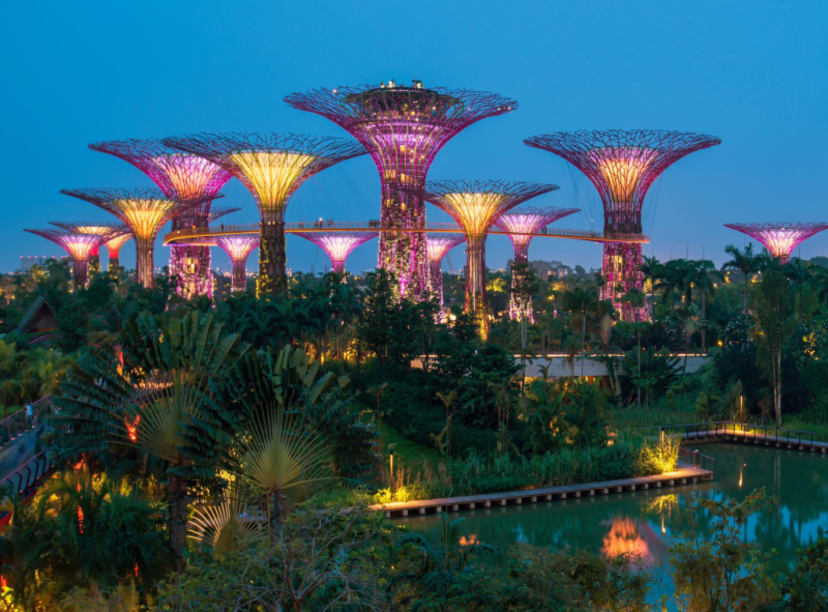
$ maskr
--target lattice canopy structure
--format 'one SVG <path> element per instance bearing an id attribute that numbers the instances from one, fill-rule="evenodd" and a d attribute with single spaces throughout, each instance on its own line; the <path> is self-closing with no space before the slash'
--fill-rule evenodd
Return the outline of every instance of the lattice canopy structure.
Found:
<path id="1" fill-rule="evenodd" d="M 485 245 L 486 235 L 493 223 L 504 213 L 525 201 L 556 189 L 557 185 L 512 181 L 440 181 L 427 183 L 424 197 L 451 215 L 464 230 L 467 242 L 466 301 L 466 311 L 472 313 L 477 323 L 481 337 L 486 337 L 488 332 L 488 320 L 485 290 Z"/>
<path id="2" fill-rule="evenodd" d="M 81 288 L 86 286 L 88 282 L 89 259 L 100 246 L 113 233 L 80 233 L 47 229 L 26 229 L 26 231 L 47 239 L 59 245 L 67 251 L 73 261 L 73 281 L 76 288 Z"/>
<path id="3" fill-rule="evenodd" d="M 90 144 L 91 149 L 113 155 L 130 163 L 144 172 L 161 190 L 168 198 L 179 201 L 198 200 L 200 204 L 181 211 L 173 217 L 173 231 L 190 227 L 206 227 L 209 220 L 212 201 L 232 175 L 210 160 L 169 147 L 159 139 L 128 139 Z M 210 296 L 212 292 L 212 283 L 209 247 L 194 245 L 173 245 L 171 249 L 169 273 L 178 279 L 177 292 L 187 298 L 200 295 Z"/>
<path id="4" fill-rule="evenodd" d="M 259 245 L 260 240 L 258 236 L 247 234 L 233 235 L 221 236 L 217 238 L 216 243 L 218 247 L 225 251 L 230 258 L 232 263 L 232 269 L 231 292 L 237 292 L 245 291 L 247 283 L 246 268 L 246 261 L 251 251 Z"/>
<path id="5" fill-rule="evenodd" d="M 802 242 L 808 238 L 828 228 L 828 223 L 774 223 L 724 224 L 725 227 L 747 234 L 762 244 L 772 256 L 782 263 L 787 263 L 793 250 Z"/>
<path id="6" fill-rule="evenodd" d="M 577 208 L 525 208 L 501 215 L 495 223 L 497 227 L 508 233 L 513 246 L 514 254 L 509 309 L 509 315 L 511 319 L 518 320 L 527 319 L 534 324 L 534 314 L 531 294 L 528 290 L 528 252 L 530 243 L 535 234 L 541 231 L 547 226 L 559 219 L 579 211 Z"/>
<path id="7" fill-rule="evenodd" d="M 210 224 L 217 219 L 221 218 L 232 213 L 240 211 L 242 209 L 239 207 L 225 207 L 221 208 L 212 208 L 209 214 L 207 219 Z"/>
<path id="8" fill-rule="evenodd" d="M 439 308 L 438 319 L 444 322 L 446 317 L 444 302 L 442 276 L 442 261 L 446 254 L 452 249 L 464 241 L 464 236 L 441 233 L 431 233 L 426 235 L 426 247 L 430 270 L 429 271 L 430 293 L 431 297 L 439 302 Z"/>
<path id="9" fill-rule="evenodd" d="M 603 204 L 605 234 L 638 234 L 642 233 L 641 208 L 647 191 L 658 176 L 668 167 L 689 153 L 720 144 L 719 138 L 703 134 L 662 130 L 597 130 L 593 131 L 559 132 L 532 137 L 524 141 L 527 145 L 554 153 L 564 158 L 582 171 L 597 188 Z M 641 289 L 643 279 L 640 270 L 642 259 L 640 245 L 608 242 L 604 244 L 602 268 L 605 285 L 602 291 L 602 299 L 610 299 L 623 318 L 628 319 L 635 315 L 631 306 L 621 301 L 622 296 L 632 289 Z M 637 314 L 646 314 L 644 310 Z"/>
<path id="10" fill-rule="evenodd" d="M 242 181 L 256 201 L 261 215 L 261 235 L 259 251 L 260 270 L 257 290 L 259 294 L 277 294 L 287 289 L 284 213 L 291 196 L 306 179 L 336 163 L 365 153 L 364 148 L 355 141 L 335 138 L 272 133 L 268 134 L 205 134 L 165 139 L 164 144 L 203 157 L 219 165 Z"/>
<path id="11" fill-rule="evenodd" d="M 130 230 L 136 242 L 136 280 L 145 287 L 152 287 L 154 283 L 153 270 L 154 266 L 153 255 L 155 238 L 162 225 L 177 214 L 187 209 L 202 203 L 199 199 L 181 202 L 168 198 L 163 192 L 153 189 L 140 190 L 98 189 L 62 189 L 61 193 L 82 199 L 102 208 L 119 218 Z"/>
<path id="12" fill-rule="evenodd" d="M 402 86 L 390 81 L 379 86 L 366 85 L 353 87 L 321 88 L 304 93 L 292 93 L 284 100 L 293 107 L 318 114 L 338 124 L 363 144 L 372 157 L 379 171 L 381 184 L 381 225 L 385 228 L 397 228 L 401 231 L 386 231 L 381 234 L 378 255 L 378 267 L 386 270 L 398 279 L 400 295 L 417 300 L 425 297 L 428 291 L 428 266 L 425 241 L 426 208 L 421 196 L 429 168 L 438 151 L 453 137 L 470 125 L 482 119 L 506 113 L 518 107 L 516 101 L 493 93 L 467 90 L 452 90 L 439 87 L 425 89 L 418 80 L 410 86 Z"/>
<path id="13" fill-rule="evenodd" d="M 331 262 L 333 272 L 342 275 L 345 271 L 345 265 L 348 257 L 355 248 L 377 236 L 379 232 L 365 231 L 356 231 L 352 232 L 298 232 L 294 234 L 315 244 L 327 254 Z"/>
<path id="14" fill-rule="evenodd" d="M 123 243 L 130 237 L 128 228 L 122 224 L 93 222 L 87 223 L 73 223 L 55 222 L 51 222 L 51 224 L 61 228 L 71 233 L 101 235 L 110 237 L 101 244 L 106 245 L 113 241 L 122 240 Z M 99 250 L 101 245 L 98 244 L 89 258 L 89 271 L 96 273 L 100 271 L 100 267 Z M 110 251 L 110 266 L 112 258 Z M 117 265 L 117 252 L 115 264 Z"/>

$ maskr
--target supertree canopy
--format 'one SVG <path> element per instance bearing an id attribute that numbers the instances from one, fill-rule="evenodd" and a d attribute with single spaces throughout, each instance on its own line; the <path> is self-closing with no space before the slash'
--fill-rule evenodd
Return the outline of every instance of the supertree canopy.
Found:
<path id="1" fill-rule="evenodd" d="M 155 237 L 163 224 L 175 215 L 188 208 L 200 205 L 202 201 L 198 199 L 181 202 L 171 199 L 161 192 L 153 189 L 139 190 L 96 189 L 62 189 L 61 193 L 85 200 L 100 207 L 116 216 L 128 226 L 136 242 L 136 280 L 145 287 L 152 287 L 154 282 L 153 273 L 154 262 L 153 255 Z"/>
<path id="2" fill-rule="evenodd" d="M 752 237 L 762 244 L 772 256 L 782 263 L 788 262 L 791 253 L 799 244 L 808 238 L 828 228 L 828 224 L 824 223 L 754 223 L 752 224 L 723 224 L 728 228 L 742 232 Z"/>
<path id="3" fill-rule="evenodd" d="M 104 244 L 106 246 L 108 254 L 108 272 L 113 273 L 120 268 L 119 257 L 119 252 L 122 246 L 132 237 L 132 233 L 126 233 L 106 241 Z"/>
<path id="4" fill-rule="evenodd" d="M 61 228 L 71 233 L 103 235 L 109 237 L 102 243 L 107 246 L 110 242 L 120 240 L 123 242 L 129 239 L 129 231 L 127 227 L 121 224 L 115 223 L 104 223 L 96 222 L 79 224 L 78 223 L 50 222 L 51 224 Z M 89 258 L 88 270 L 95 273 L 100 271 L 99 247 L 102 245 L 98 244 Z"/>
<path id="5" fill-rule="evenodd" d="M 534 316 L 531 292 L 528 289 L 528 252 L 530 243 L 534 235 L 550 224 L 559 219 L 579 211 L 575 208 L 526 208 L 501 215 L 495 222 L 496 226 L 509 234 L 510 239 L 513 245 L 514 253 L 509 309 L 510 319 L 517 320 L 527 319 L 534 324 Z"/>
<path id="6" fill-rule="evenodd" d="M 287 289 L 284 212 L 293 193 L 307 178 L 336 163 L 365 153 L 364 148 L 355 141 L 334 138 L 272 133 L 268 134 L 207 134 L 165 139 L 166 145 L 206 158 L 219 165 L 242 181 L 256 200 L 261 216 L 259 259 L 260 268 L 257 290 L 258 294 L 276 294 Z"/>
<path id="7" fill-rule="evenodd" d="M 158 139 L 129 139 L 89 144 L 91 149 L 116 156 L 134 165 L 148 175 L 168 198 L 179 201 L 198 200 L 201 204 L 184 210 L 173 217 L 172 231 L 190 227 L 207 227 L 212 201 L 231 176 L 225 169 L 207 159 L 171 148 Z M 210 274 L 210 250 L 207 246 L 175 244 L 171 246 L 169 273 L 178 279 L 178 293 L 184 296 L 210 295 L 212 291 L 212 278 Z"/>
<path id="8" fill-rule="evenodd" d="M 431 233 L 426 235 L 426 247 L 430 270 L 429 274 L 430 290 L 430 294 L 432 298 L 438 301 L 440 309 L 438 316 L 440 321 L 445 321 L 445 314 L 443 294 L 442 273 L 442 261 L 445 255 L 452 249 L 464 241 L 464 236 L 444 233 Z"/>
<path id="9" fill-rule="evenodd" d="M 508 112 L 517 107 L 517 101 L 487 92 L 423 87 L 421 82 L 415 80 L 412 86 L 402 86 L 390 81 L 379 85 L 320 89 L 288 95 L 284 101 L 296 108 L 316 113 L 333 121 L 349 132 L 366 147 L 378 168 L 382 187 L 381 202 L 381 227 L 401 230 L 381 233 L 378 255 L 378 266 L 395 275 L 399 283 L 400 295 L 416 299 L 423 299 L 428 291 L 428 266 L 424 233 L 426 213 L 421 194 L 429 167 L 438 151 L 453 137 L 466 127 L 482 119 Z M 420 231 L 407 232 L 408 228 Z"/>
<path id="10" fill-rule="evenodd" d="M 527 145 L 555 153 L 579 168 L 596 186 L 602 201 L 604 212 L 604 232 L 607 236 L 642 233 L 641 208 L 647 191 L 658 176 L 669 166 L 689 153 L 720 144 L 720 139 L 710 135 L 662 130 L 600 130 L 594 131 L 559 132 L 532 137 L 524 141 Z M 640 244 L 605 242 L 602 263 L 602 272 L 605 282 L 601 298 L 610 299 L 625 319 L 632 318 L 634 314 L 632 306 L 620 300 L 631 289 L 642 289 L 642 276 L 640 269 L 642 253 Z"/>
<path id="11" fill-rule="evenodd" d="M 237 235 L 227 235 L 218 237 L 216 241 L 217 246 L 224 250 L 230 258 L 232 263 L 232 271 L 231 292 L 245 291 L 247 282 L 246 271 L 246 260 L 252 250 L 259 246 L 259 237 L 255 235 L 243 234 Z"/>
<path id="12" fill-rule="evenodd" d="M 86 287 L 88 280 L 88 269 L 89 259 L 92 255 L 106 239 L 114 233 L 79 233 L 68 231 L 61 231 L 49 229 L 40 230 L 36 229 L 26 229 L 26 231 L 40 236 L 56 243 L 66 250 L 72 258 L 73 266 L 73 282 L 77 288 Z"/>
<path id="13" fill-rule="evenodd" d="M 486 337 L 488 332 L 488 319 L 486 307 L 485 284 L 485 242 L 487 232 L 499 216 L 526 200 L 556 189 L 557 185 L 500 181 L 441 181 L 427 183 L 425 198 L 451 215 L 463 229 L 467 239 L 466 304 L 466 311 L 472 313 L 478 325 L 481 337 Z"/>
<path id="14" fill-rule="evenodd" d="M 333 272 L 339 274 L 344 273 L 347 258 L 354 249 L 377 236 L 378 232 L 372 231 L 328 232 L 320 232 L 297 232 L 293 234 L 312 242 L 325 251 L 331 262 Z"/>

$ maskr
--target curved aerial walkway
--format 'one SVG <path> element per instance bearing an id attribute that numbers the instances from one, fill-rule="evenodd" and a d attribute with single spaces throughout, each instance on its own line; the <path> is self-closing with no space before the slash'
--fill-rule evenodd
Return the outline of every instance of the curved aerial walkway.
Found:
<path id="1" fill-rule="evenodd" d="M 44 416 L 51 408 L 50 396 L 47 396 L 33 403 L 31 415 L 26 415 L 26 407 L 0 421 L 0 476 L 0 495 L 18 495 L 26 497 L 34 491 L 42 480 L 50 473 L 52 465 L 51 460 L 44 451 L 39 449 L 38 440 L 44 428 Z"/>

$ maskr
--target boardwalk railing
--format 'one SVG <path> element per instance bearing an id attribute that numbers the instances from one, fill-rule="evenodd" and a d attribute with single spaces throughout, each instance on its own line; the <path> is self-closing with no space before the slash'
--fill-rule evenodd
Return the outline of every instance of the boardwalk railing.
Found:
<path id="1" fill-rule="evenodd" d="M 692 450 L 686 447 L 680 447 L 680 457 L 689 464 L 700 467 L 711 472 L 715 473 L 715 458 L 704 454 L 697 450 Z"/>
<path id="2" fill-rule="evenodd" d="M 0 447 L 8 443 L 22 433 L 32 429 L 43 421 L 42 417 L 51 410 L 51 398 L 47 395 L 31 404 L 32 410 L 32 414 L 27 416 L 27 408 L 24 407 L 3 419 L 0 423 Z"/>
<path id="3" fill-rule="evenodd" d="M 52 466 L 50 458 L 46 455 L 45 451 L 41 451 L 10 473 L 0 479 L 0 491 L 5 494 L 17 494 L 25 497 L 50 470 Z"/>

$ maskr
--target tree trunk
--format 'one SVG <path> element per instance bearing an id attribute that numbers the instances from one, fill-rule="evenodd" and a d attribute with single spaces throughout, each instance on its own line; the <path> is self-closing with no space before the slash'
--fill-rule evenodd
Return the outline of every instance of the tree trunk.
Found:
<path id="1" fill-rule="evenodd" d="M 774 389 L 774 405 L 776 416 L 777 426 L 782 427 L 782 381 L 781 364 L 782 352 L 780 347 L 776 352 L 775 358 L 774 371 L 775 382 Z"/>
<path id="2" fill-rule="evenodd" d="M 184 560 L 184 551 L 186 547 L 186 528 L 188 507 L 187 488 L 187 482 L 174 474 L 170 474 L 168 482 L 168 531 L 169 539 L 168 544 L 172 557 L 174 570 L 178 572 L 183 571 L 185 565 Z"/>
<path id="3" fill-rule="evenodd" d="M 748 312 L 748 292 L 749 294 L 748 285 L 748 275 L 746 272 L 745 276 L 744 287 L 744 294 L 743 296 L 744 300 L 743 311 L 746 315 Z"/>

